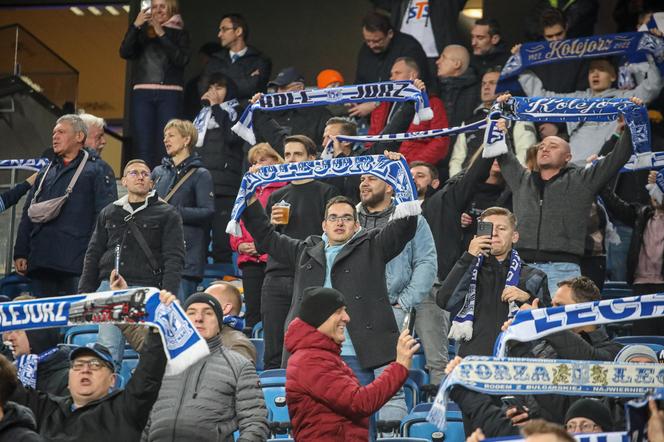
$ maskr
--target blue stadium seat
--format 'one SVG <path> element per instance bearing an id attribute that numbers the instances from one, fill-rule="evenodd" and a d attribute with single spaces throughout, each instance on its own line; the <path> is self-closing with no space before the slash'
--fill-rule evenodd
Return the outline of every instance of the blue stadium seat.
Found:
<path id="1" fill-rule="evenodd" d="M 412 410 L 420 401 L 420 393 L 418 385 L 412 379 L 408 378 L 404 384 L 403 387 L 405 395 L 405 400 L 408 411 Z"/>
<path id="2" fill-rule="evenodd" d="M 279 424 L 281 428 L 278 432 L 279 433 L 287 434 L 290 430 L 290 418 L 287 407 L 285 403 L 286 393 L 285 386 L 263 386 L 262 389 L 266 406 L 271 413 L 271 417 L 270 421 L 271 427 L 273 429 L 275 424 Z"/>
<path id="3" fill-rule="evenodd" d="M 123 360 L 122 365 L 120 369 L 119 374 L 124 378 L 125 384 L 130 380 L 138 364 L 139 360 L 138 358 L 127 358 L 126 355 Z"/>
<path id="4" fill-rule="evenodd" d="M 263 338 L 263 327 L 262 322 L 259 321 L 253 328 L 252 331 L 252 337 L 255 338 Z"/>
<path id="5" fill-rule="evenodd" d="M 251 338 L 250 340 L 256 349 L 257 355 L 256 365 L 256 369 L 258 372 L 262 372 L 264 368 L 263 357 L 264 359 L 264 340 L 259 338 Z"/>
<path id="6" fill-rule="evenodd" d="M 422 386 L 423 386 L 429 383 L 429 376 L 424 370 L 412 368 L 409 371 L 409 378 L 413 380 L 421 390 Z"/>
<path id="7" fill-rule="evenodd" d="M 402 420 L 401 429 L 401 435 L 408 437 L 416 437 L 425 439 L 430 441 L 435 437 L 437 441 L 443 439 L 447 442 L 465 442 L 465 435 L 461 413 L 453 402 L 448 403 L 446 431 L 441 432 L 437 427 L 426 420 L 427 416 L 432 404 L 428 403 L 420 404 L 415 408 Z"/>
<path id="8" fill-rule="evenodd" d="M 271 386 L 285 386 L 286 380 L 286 369 L 271 369 L 263 371 L 259 374 L 259 378 L 262 386 L 266 387 Z"/>
<path id="9" fill-rule="evenodd" d="M 65 333 L 65 337 L 64 342 L 67 344 L 75 345 L 79 346 L 88 344 L 89 343 L 93 343 L 97 341 L 98 329 L 98 325 L 81 325 L 69 328 Z"/>
<path id="10" fill-rule="evenodd" d="M 0 294 L 8 297 L 12 299 L 22 294 L 29 294 L 35 296 L 35 294 L 30 279 L 16 273 L 11 273 L 0 280 Z"/>
<path id="11" fill-rule="evenodd" d="M 416 354 L 413 355 L 412 364 L 412 368 L 416 369 L 425 370 L 426 370 L 426 361 L 424 353 L 421 347 Z"/>
<path id="12" fill-rule="evenodd" d="M 422 438 L 416 437 L 388 437 L 386 438 L 379 438 L 378 437 L 377 442 L 428 442 L 431 440 L 429 439 Z"/>
<path id="13" fill-rule="evenodd" d="M 612 288 L 608 288 L 605 286 L 601 293 L 601 299 L 614 299 L 634 296 L 632 291 L 629 287 L 625 287 L 617 288 L 619 287 Z"/>

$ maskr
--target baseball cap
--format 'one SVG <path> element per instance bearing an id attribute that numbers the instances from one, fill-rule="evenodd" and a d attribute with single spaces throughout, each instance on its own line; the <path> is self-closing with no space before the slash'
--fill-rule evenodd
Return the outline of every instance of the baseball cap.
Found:
<path id="1" fill-rule="evenodd" d="M 287 67 L 280 71 L 276 78 L 269 82 L 268 86 L 284 87 L 291 83 L 296 82 L 304 82 L 304 78 L 302 74 L 297 71 L 295 67 Z"/>
<path id="2" fill-rule="evenodd" d="M 89 343 L 84 346 L 80 346 L 73 350 L 70 354 L 70 361 L 73 361 L 80 356 L 86 354 L 94 355 L 104 362 L 108 364 L 111 369 L 115 369 L 115 365 L 111 354 L 108 348 L 102 344 L 94 343 Z"/>

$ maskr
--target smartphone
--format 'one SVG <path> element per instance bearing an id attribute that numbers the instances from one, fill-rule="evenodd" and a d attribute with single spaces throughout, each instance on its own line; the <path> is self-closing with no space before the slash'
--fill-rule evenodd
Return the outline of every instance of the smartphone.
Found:
<path id="1" fill-rule="evenodd" d="M 489 222 L 482 221 L 478 221 L 477 226 L 477 236 L 487 236 L 492 237 L 493 227 L 493 223 Z"/>
<path id="2" fill-rule="evenodd" d="M 518 414 L 527 413 L 521 400 L 521 399 L 514 396 L 502 396 L 500 399 L 503 404 L 508 408 L 506 409 L 512 408 L 516 408 Z"/>
<path id="3" fill-rule="evenodd" d="M 415 308 L 411 308 L 408 314 L 404 319 L 402 327 L 402 331 L 406 329 L 407 328 L 410 335 L 414 337 L 414 328 L 416 316 L 416 310 Z"/>
<path id="4" fill-rule="evenodd" d="M 143 10 L 150 9 L 151 7 L 151 0 L 141 0 L 141 4 L 140 9 Z"/>

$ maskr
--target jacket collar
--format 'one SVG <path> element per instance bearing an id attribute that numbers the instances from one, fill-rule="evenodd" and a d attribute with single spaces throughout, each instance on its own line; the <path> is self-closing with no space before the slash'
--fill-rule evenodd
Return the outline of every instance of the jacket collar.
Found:
<path id="1" fill-rule="evenodd" d="M 155 201 L 160 198 L 156 195 L 156 190 L 152 190 L 148 195 L 145 200 L 143 204 L 136 209 L 132 207 L 128 200 L 128 195 L 126 195 L 113 202 L 113 204 L 120 207 L 133 216 L 146 208 Z"/>
<path id="2" fill-rule="evenodd" d="M 286 348 L 290 353 L 294 353 L 299 350 L 306 349 L 316 349 L 329 352 L 339 356 L 341 349 L 341 345 L 336 343 L 332 339 L 320 332 L 315 328 L 299 318 L 295 318 L 289 325 L 284 340 Z"/>

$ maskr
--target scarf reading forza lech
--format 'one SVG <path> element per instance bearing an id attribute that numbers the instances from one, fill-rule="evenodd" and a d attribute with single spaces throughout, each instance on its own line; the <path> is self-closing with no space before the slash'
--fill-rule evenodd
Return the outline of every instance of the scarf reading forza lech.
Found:
<path id="1" fill-rule="evenodd" d="M 578 396 L 640 397 L 653 388 L 660 388 L 664 386 L 664 367 L 654 364 L 544 359 L 506 358 L 470 356 L 463 359 L 446 378 L 439 390 L 427 419 L 444 430 L 446 409 L 450 391 L 456 384 L 477 392 L 492 395 L 517 394 L 556 394 Z"/>
<path id="2" fill-rule="evenodd" d="M 469 287 L 463 306 L 454 319 L 449 334 L 450 339 L 469 341 L 473 334 L 474 316 L 477 292 L 478 276 L 485 256 L 481 255 L 475 258 L 471 273 L 471 278 Z M 510 255 L 510 265 L 506 277 L 505 286 L 517 286 L 520 280 L 521 266 L 521 260 L 517 251 L 513 249 Z M 513 317 L 518 310 L 518 306 L 514 301 L 510 301 L 509 306 L 509 318 Z"/>
<path id="3" fill-rule="evenodd" d="M 407 162 L 403 157 L 399 161 L 391 160 L 383 155 L 348 157 L 264 166 L 255 173 L 246 173 L 243 178 L 231 214 L 231 219 L 226 228 L 226 232 L 235 236 L 241 236 L 239 221 L 248 201 L 255 192 L 258 187 L 271 183 L 305 179 L 314 179 L 366 174 L 371 174 L 387 182 L 394 190 L 394 198 L 398 204 L 392 218 L 401 218 L 411 215 L 418 215 L 421 211 L 421 207 L 417 198 L 416 188 Z"/>
<path id="4" fill-rule="evenodd" d="M 274 93 L 264 95 L 255 103 L 247 107 L 238 121 L 231 129 L 250 144 L 255 144 L 256 140 L 252 127 L 253 114 L 254 110 L 274 111 L 315 106 L 321 106 L 333 104 L 358 103 L 381 101 L 401 102 L 414 101 L 416 113 L 413 121 L 417 124 L 421 121 L 429 121 L 433 116 L 426 92 L 420 90 L 409 81 L 392 81 L 387 82 L 342 86 L 333 88 Z"/>
<path id="5" fill-rule="evenodd" d="M 0 332 L 15 330 L 22 330 L 105 323 L 151 326 L 158 328 L 168 361 L 165 375 L 176 375 L 209 353 L 207 344 L 194 327 L 178 303 L 163 305 L 159 299 L 159 290 L 154 288 L 137 288 L 132 289 L 32 300 L 17 301 L 0 304 Z M 36 368 L 35 361 L 28 362 Z"/>

